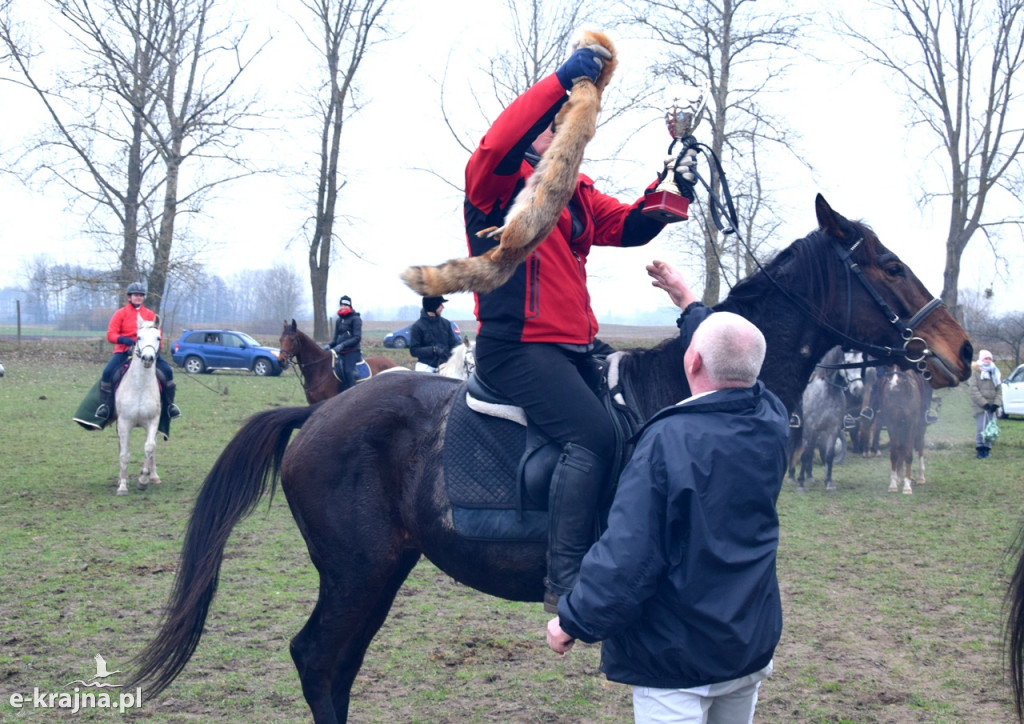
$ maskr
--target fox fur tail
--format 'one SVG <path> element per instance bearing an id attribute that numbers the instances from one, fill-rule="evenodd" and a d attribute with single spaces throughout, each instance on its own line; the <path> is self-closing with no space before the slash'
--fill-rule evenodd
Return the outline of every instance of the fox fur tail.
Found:
<path id="1" fill-rule="evenodd" d="M 400 277 L 413 290 L 425 296 L 436 296 L 449 293 L 471 291 L 483 293 L 492 291 L 506 282 L 520 263 L 552 232 L 561 212 L 570 201 L 576 187 L 585 147 L 595 134 L 602 93 L 618 63 L 613 43 L 604 33 L 584 30 L 576 46 L 602 45 L 613 57 L 606 61 L 595 83 L 583 79 L 576 82 L 567 101 L 556 116 L 554 139 L 509 210 L 504 227 L 482 230 L 477 236 L 499 239 L 499 245 L 479 256 L 453 259 L 436 266 L 411 266 Z"/>

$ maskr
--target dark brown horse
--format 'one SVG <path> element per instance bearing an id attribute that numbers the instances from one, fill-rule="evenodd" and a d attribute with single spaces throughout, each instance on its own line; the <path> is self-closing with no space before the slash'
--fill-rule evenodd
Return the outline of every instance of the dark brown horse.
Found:
<path id="1" fill-rule="evenodd" d="M 540 543 L 482 542 L 461 537 L 452 526 L 452 509 L 443 485 L 442 444 L 450 406 L 461 383 L 435 375 L 387 373 L 318 406 L 269 410 L 251 418 L 222 453 L 201 488 L 187 531 L 175 583 L 161 632 L 139 657 L 136 679 L 154 697 L 182 671 L 200 640 L 217 585 L 224 545 L 234 525 L 252 510 L 280 473 L 281 485 L 320 576 L 319 598 L 310 618 L 290 644 L 304 694 L 316 722 L 331 723 L 347 720 L 350 690 L 371 641 L 382 624 L 403 581 L 423 554 L 454 579 L 488 594 L 518 601 L 542 601 L 546 548 Z M 927 368 L 936 387 L 955 385 L 968 378 L 973 350 L 966 334 L 899 258 L 882 245 L 868 226 L 842 218 L 819 196 L 815 207 L 821 229 L 783 249 L 764 269 L 736 286 L 718 309 L 740 313 L 762 328 L 769 344 L 761 378 L 792 410 L 817 360 L 835 344 L 856 345 L 873 355 Z M 685 341 L 675 337 L 650 350 L 633 350 L 613 355 L 626 400 L 644 418 L 690 394 L 681 366 Z M 289 446 L 290 434 L 303 428 Z"/>
<path id="2" fill-rule="evenodd" d="M 340 391 L 340 382 L 334 374 L 332 362 L 333 356 L 330 351 L 325 350 L 310 337 L 297 328 L 294 318 L 290 323 L 285 321 L 279 343 L 280 350 L 278 358 L 283 369 L 294 364 L 301 376 L 304 390 L 308 403 L 314 404 L 336 396 Z M 384 370 L 399 367 L 397 363 L 385 357 L 369 357 L 364 360 L 369 368 L 371 377 Z"/>

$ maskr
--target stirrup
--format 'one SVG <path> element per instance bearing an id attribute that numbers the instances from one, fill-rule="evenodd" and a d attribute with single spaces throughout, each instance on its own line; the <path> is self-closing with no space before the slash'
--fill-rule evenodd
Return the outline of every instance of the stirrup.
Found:
<path id="1" fill-rule="evenodd" d="M 170 403 L 167 407 L 168 418 L 173 419 L 178 417 L 181 415 L 181 411 L 179 407 L 174 403 Z"/>
<path id="2" fill-rule="evenodd" d="M 108 405 L 105 403 L 101 403 L 97 408 L 93 415 L 97 418 L 104 419 L 108 419 L 110 415 L 110 411 Z"/>

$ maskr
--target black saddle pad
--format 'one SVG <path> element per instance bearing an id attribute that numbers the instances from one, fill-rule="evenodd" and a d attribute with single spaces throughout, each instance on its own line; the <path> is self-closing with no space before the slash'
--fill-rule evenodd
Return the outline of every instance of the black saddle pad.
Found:
<path id="1" fill-rule="evenodd" d="M 520 481 L 520 463 L 526 447 L 527 433 L 526 427 L 516 422 L 476 412 L 469 408 L 466 399 L 466 386 L 464 383 L 456 394 L 448 417 L 443 455 L 446 491 L 452 504 L 455 529 L 464 537 L 481 540 L 528 541 L 547 541 L 547 511 L 523 509 Z"/>

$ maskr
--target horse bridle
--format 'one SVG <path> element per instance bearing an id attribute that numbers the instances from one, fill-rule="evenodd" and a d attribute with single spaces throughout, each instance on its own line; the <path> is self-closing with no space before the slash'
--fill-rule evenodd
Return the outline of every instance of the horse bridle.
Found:
<path id="1" fill-rule="evenodd" d="M 901 356 L 921 373 L 925 380 L 931 380 L 931 374 L 927 367 L 926 358 L 933 355 L 924 339 L 916 335 L 914 329 L 931 313 L 945 304 L 939 299 L 934 297 L 906 322 L 898 315 L 892 309 L 866 277 L 858 264 L 851 257 L 864 239 L 860 238 L 845 250 L 835 239 L 831 239 L 833 247 L 842 262 L 847 273 L 847 314 L 846 327 L 848 331 L 852 314 L 852 286 L 849 275 L 854 275 L 882 312 L 888 322 L 897 328 L 903 341 L 903 346 L 899 349 L 862 343 L 828 325 L 824 325 L 852 346 L 870 354 L 883 362 Z M 866 366 L 862 363 L 848 363 L 854 366 Z M 837 369 L 845 368 L 839 365 Z"/>
<path id="2" fill-rule="evenodd" d="M 136 338 L 136 342 L 133 346 L 132 351 L 132 356 L 142 360 L 142 350 L 147 349 L 152 349 L 154 360 L 155 360 L 159 353 L 159 344 L 150 343 L 140 346 Z"/>

